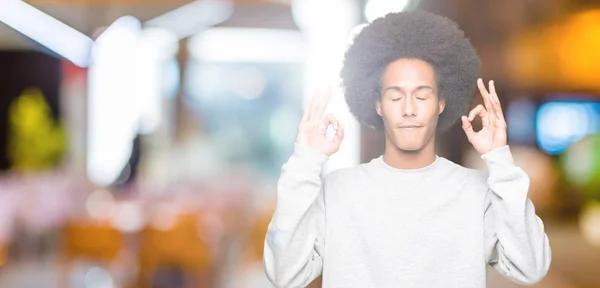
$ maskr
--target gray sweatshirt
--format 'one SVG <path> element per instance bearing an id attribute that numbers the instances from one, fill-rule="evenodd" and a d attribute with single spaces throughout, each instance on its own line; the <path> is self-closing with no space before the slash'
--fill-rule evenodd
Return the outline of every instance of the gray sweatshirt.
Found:
<path id="1" fill-rule="evenodd" d="M 267 277 L 277 287 L 305 287 L 319 275 L 323 275 L 323 287 L 382 287 L 485 287 L 487 264 L 512 281 L 523 284 L 537 283 L 547 274 L 551 261 L 551 252 L 544 226 L 528 196 L 529 176 L 515 165 L 509 147 L 502 147 L 481 156 L 488 168 L 489 174 L 460 166 L 445 158 L 436 156 L 435 162 L 424 168 L 409 170 L 397 169 L 386 164 L 381 156 L 356 167 L 337 170 L 322 178 L 321 173 L 328 156 L 297 143 L 294 152 L 282 168 L 277 189 L 277 206 L 266 235 L 264 251 L 264 265 Z"/>

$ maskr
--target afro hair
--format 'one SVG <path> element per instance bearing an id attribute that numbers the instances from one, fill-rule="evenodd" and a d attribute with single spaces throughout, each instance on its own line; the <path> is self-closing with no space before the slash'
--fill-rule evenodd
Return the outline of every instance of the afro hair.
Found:
<path id="1" fill-rule="evenodd" d="M 346 52 L 341 73 L 342 88 L 344 89 L 346 101 L 351 112 L 359 122 L 369 127 L 379 129 L 383 129 L 383 120 L 376 112 L 375 103 L 381 96 L 381 83 L 384 71 L 389 64 L 398 59 L 419 59 L 427 62 L 434 67 L 439 97 L 446 101 L 446 105 L 438 120 L 437 129 L 443 131 L 455 124 L 461 115 L 465 114 L 476 87 L 476 82 L 480 72 L 480 59 L 470 42 L 456 23 L 445 17 L 421 11 L 391 13 L 374 21 L 359 32 Z"/>

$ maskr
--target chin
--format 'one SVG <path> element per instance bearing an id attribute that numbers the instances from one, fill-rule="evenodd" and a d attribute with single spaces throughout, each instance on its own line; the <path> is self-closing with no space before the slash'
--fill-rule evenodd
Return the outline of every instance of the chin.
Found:
<path id="1" fill-rule="evenodd" d="M 398 141 L 396 146 L 399 150 L 407 152 L 415 152 L 420 151 L 423 147 L 423 145 L 421 145 L 418 143 L 402 143 L 402 141 Z"/>
<path id="2" fill-rule="evenodd" d="M 397 146 L 398 149 L 404 152 L 408 152 L 411 153 L 420 151 L 423 148 L 420 146 Z"/>

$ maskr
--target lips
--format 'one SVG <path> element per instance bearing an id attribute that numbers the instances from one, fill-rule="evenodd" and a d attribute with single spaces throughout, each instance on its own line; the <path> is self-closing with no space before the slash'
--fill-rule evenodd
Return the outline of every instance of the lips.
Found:
<path id="1" fill-rule="evenodd" d="M 414 129 L 423 127 L 422 125 L 410 124 L 406 124 L 408 125 L 403 125 L 399 126 L 399 128 L 404 129 Z"/>

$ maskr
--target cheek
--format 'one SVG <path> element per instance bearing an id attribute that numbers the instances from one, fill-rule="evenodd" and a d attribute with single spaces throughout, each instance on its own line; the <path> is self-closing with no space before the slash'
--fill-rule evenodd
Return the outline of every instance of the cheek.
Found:
<path id="1" fill-rule="evenodd" d="M 426 115 L 422 115 L 425 116 L 433 121 L 437 117 L 439 116 L 439 112 L 440 112 L 439 108 L 440 108 L 438 104 L 436 103 L 424 103 L 422 112 L 423 111 L 426 111 Z"/>
<path id="2" fill-rule="evenodd" d="M 392 105 L 386 104 L 382 104 L 380 107 L 381 115 L 384 119 L 388 118 L 392 115 L 390 107 Z"/>
<path id="3" fill-rule="evenodd" d="M 388 109 L 383 111 L 383 115 L 384 121 L 385 121 L 391 124 L 394 123 L 396 123 L 402 118 L 400 113 L 397 110 L 393 109 L 389 109 L 389 106 Z"/>
<path id="4" fill-rule="evenodd" d="M 382 107 L 382 111 L 390 116 L 399 114 L 399 113 L 401 110 L 401 101 L 392 102 L 390 101 L 383 105 Z"/>

